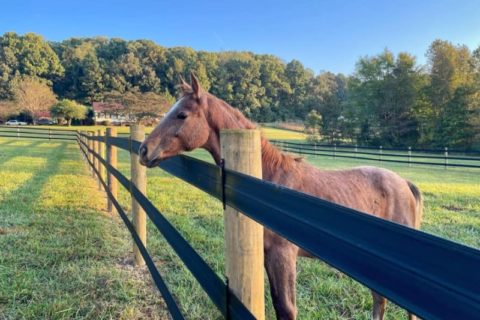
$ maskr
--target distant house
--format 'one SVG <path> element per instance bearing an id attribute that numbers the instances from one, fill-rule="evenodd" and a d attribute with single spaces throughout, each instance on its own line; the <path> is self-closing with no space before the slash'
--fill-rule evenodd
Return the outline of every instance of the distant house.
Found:
<path id="1" fill-rule="evenodd" d="M 46 118 L 51 119 L 52 117 L 52 116 L 49 110 L 44 110 L 42 111 L 35 111 L 35 118 L 38 119 Z"/>
<path id="2" fill-rule="evenodd" d="M 119 125 L 129 123 L 135 121 L 135 117 L 127 113 L 126 114 L 126 109 L 123 105 L 118 103 L 98 102 L 93 102 L 92 106 L 94 115 L 93 118 L 95 123 L 108 122 Z"/>

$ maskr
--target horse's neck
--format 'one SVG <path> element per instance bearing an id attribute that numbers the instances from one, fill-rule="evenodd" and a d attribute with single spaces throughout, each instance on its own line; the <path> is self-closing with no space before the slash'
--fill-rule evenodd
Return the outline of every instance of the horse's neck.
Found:
<path id="1" fill-rule="evenodd" d="M 250 121 L 238 110 L 232 107 L 225 102 L 211 95 L 207 118 L 210 123 L 210 127 L 212 130 L 211 137 L 204 147 L 210 152 L 217 164 L 219 164 L 221 159 L 220 148 L 220 130 L 225 129 L 253 129 L 257 126 Z M 274 146 L 267 140 L 263 138 L 261 140 L 263 178 L 267 180 L 272 180 L 271 178 L 277 175 L 281 171 L 287 172 L 292 169 L 296 161 L 291 157 L 284 154 Z"/>

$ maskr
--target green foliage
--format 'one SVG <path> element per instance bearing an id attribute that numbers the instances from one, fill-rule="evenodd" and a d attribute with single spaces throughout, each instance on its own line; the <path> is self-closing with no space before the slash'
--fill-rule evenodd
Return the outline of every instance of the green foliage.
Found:
<path id="1" fill-rule="evenodd" d="M 17 35 L 16 33 L 9 32 L 0 37 L 0 99 L 9 99 L 13 98 L 13 92 L 12 85 L 14 80 L 19 76 L 39 77 L 45 79 L 49 83 L 57 80 L 64 74 L 64 69 L 58 57 L 47 42 L 40 36 L 32 33 L 28 33 L 22 36 Z"/>
<path id="2" fill-rule="evenodd" d="M 307 134 L 308 132 L 307 141 L 316 143 L 320 141 L 321 139 L 320 132 L 322 125 L 323 121 L 322 120 L 322 116 L 315 110 L 311 110 L 307 115 L 305 122 L 305 130 Z"/>
<path id="3" fill-rule="evenodd" d="M 86 118 L 87 107 L 76 102 L 72 100 L 67 99 L 63 99 L 51 107 L 50 110 L 53 116 L 62 119 L 66 119 L 68 126 L 70 126 L 72 119 L 82 120 Z"/>
<path id="4" fill-rule="evenodd" d="M 354 74 L 350 76 L 325 72 L 316 75 L 296 60 L 285 62 L 275 56 L 255 54 L 248 52 L 206 52 L 184 47 L 165 48 L 147 40 L 127 41 L 115 38 L 73 38 L 57 43 L 47 43 L 39 36 L 30 33 L 23 36 L 6 32 L 0 39 L 0 100 L 11 100 L 13 96 L 13 85 L 22 76 L 44 79 L 45 83 L 53 86 L 54 91 L 59 97 L 78 101 L 83 104 L 90 104 L 95 101 L 120 100 L 140 119 L 154 117 L 165 110 L 177 94 L 178 75 L 188 76 L 191 71 L 195 72 L 204 88 L 223 99 L 257 122 L 303 121 L 312 109 L 322 116 L 321 138 L 329 143 L 351 142 L 374 145 L 427 147 L 442 146 L 469 148 L 480 147 L 480 47 L 472 53 L 464 46 L 455 46 L 446 41 L 437 40 L 432 43 L 427 53 L 428 62 L 426 66 L 419 66 L 414 57 L 407 53 L 394 54 L 386 49 L 378 55 L 360 58 Z"/>

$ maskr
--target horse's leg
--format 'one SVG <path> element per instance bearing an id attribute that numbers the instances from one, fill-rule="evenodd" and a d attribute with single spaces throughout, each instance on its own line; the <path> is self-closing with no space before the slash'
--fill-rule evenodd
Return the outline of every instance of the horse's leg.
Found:
<path id="1" fill-rule="evenodd" d="M 282 320 L 292 320 L 296 319 L 295 284 L 296 286 L 296 265 L 297 251 L 295 246 L 282 239 L 281 244 L 276 243 L 265 249 L 265 266 L 269 281 L 273 305 L 276 313 L 277 319 Z"/>
<path id="2" fill-rule="evenodd" d="M 386 302 L 386 298 L 373 291 L 372 290 L 373 304 L 372 320 L 383 320 L 385 310 Z"/>

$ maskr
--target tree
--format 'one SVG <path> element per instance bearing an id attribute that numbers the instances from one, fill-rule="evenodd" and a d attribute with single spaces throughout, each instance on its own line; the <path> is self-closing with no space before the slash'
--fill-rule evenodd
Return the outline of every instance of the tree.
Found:
<path id="1" fill-rule="evenodd" d="M 348 105 L 349 109 L 346 119 L 350 121 L 353 115 L 356 123 L 354 131 L 357 141 L 361 144 L 368 144 L 394 146 L 407 146 L 415 144 L 418 138 L 417 122 L 415 117 L 414 108 L 419 98 L 421 71 L 416 66 L 415 57 L 402 52 L 395 57 L 390 51 L 386 50 L 382 53 L 372 57 L 361 58 L 357 64 L 355 76 L 350 82 Z"/>
<path id="2" fill-rule="evenodd" d="M 58 118 L 64 119 L 67 121 L 67 125 L 70 126 L 72 119 L 82 120 L 86 118 L 87 111 L 87 107 L 76 102 L 72 100 L 66 99 L 61 100 L 50 108 L 52 115 Z"/>
<path id="3" fill-rule="evenodd" d="M 344 127 L 345 121 L 345 107 L 347 100 L 347 87 L 348 79 L 344 76 L 340 74 L 338 75 L 328 72 L 323 72 L 311 81 L 309 93 L 305 103 L 305 107 L 317 111 L 322 116 L 323 124 L 320 129 L 321 131 L 321 135 L 327 139 L 329 143 L 333 143 L 337 140 L 346 136 L 346 128 Z"/>
<path id="4" fill-rule="evenodd" d="M 14 98 L 17 108 L 30 114 L 32 117 L 34 124 L 36 124 L 37 116 L 38 112 L 50 110 L 48 108 L 56 102 L 56 98 L 51 88 L 44 82 L 32 77 L 24 77 L 16 81 L 13 86 L 13 90 Z"/>
<path id="5" fill-rule="evenodd" d="M 320 135 L 319 135 L 322 125 L 322 116 L 315 110 L 311 110 L 307 115 L 307 116 L 305 120 L 305 130 L 308 134 L 307 139 L 312 142 L 316 142 L 320 141 Z"/>
<path id="6" fill-rule="evenodd" d="M 0 37 L 0 99 L 9 99 L 13 98 L 13 85 L 18 75 L 25 76 L 42 78 L 49 84 L 61 77 L 65 73 L 58 57 L 47 42 L 40 36 L 32 33 L 28 33 L 22 36 L 9 32 Z"/>
<path id="7" fill-rule="evenodd" d="M 474 110 L 478 104 L 475 98 L 478 96 L 478 87 L 476 87 L 475 70 L 475 60 L 466 46 L 455 46 L 447 41 L 435 40 L 431 45 L 427 53 L 428 62 L 428 66 L 430 70 L 430 84 L 428 88 L 428 96 L 431 102 L 428 131 L 432 144 L 436 146 L 462 146 L 471 145 L 475 130 L 469 120 L 470 116 L 476 112 Z"/>
<path id="8" fill-rule="evenodd" d="M 114 92 L 105 93 L 106 101 L 108 102 L 122 105 L 126 108 L 121 113 L 127 114 L 134 118 L 138 122 L 156 118 L 164 114 L 172 104 L 174 102 L 174 98 L 167 93 L 162 95 L 151 92 L 144 93 L 136 89 L 137 90 L 128 91 L 124 93 Z"/>

